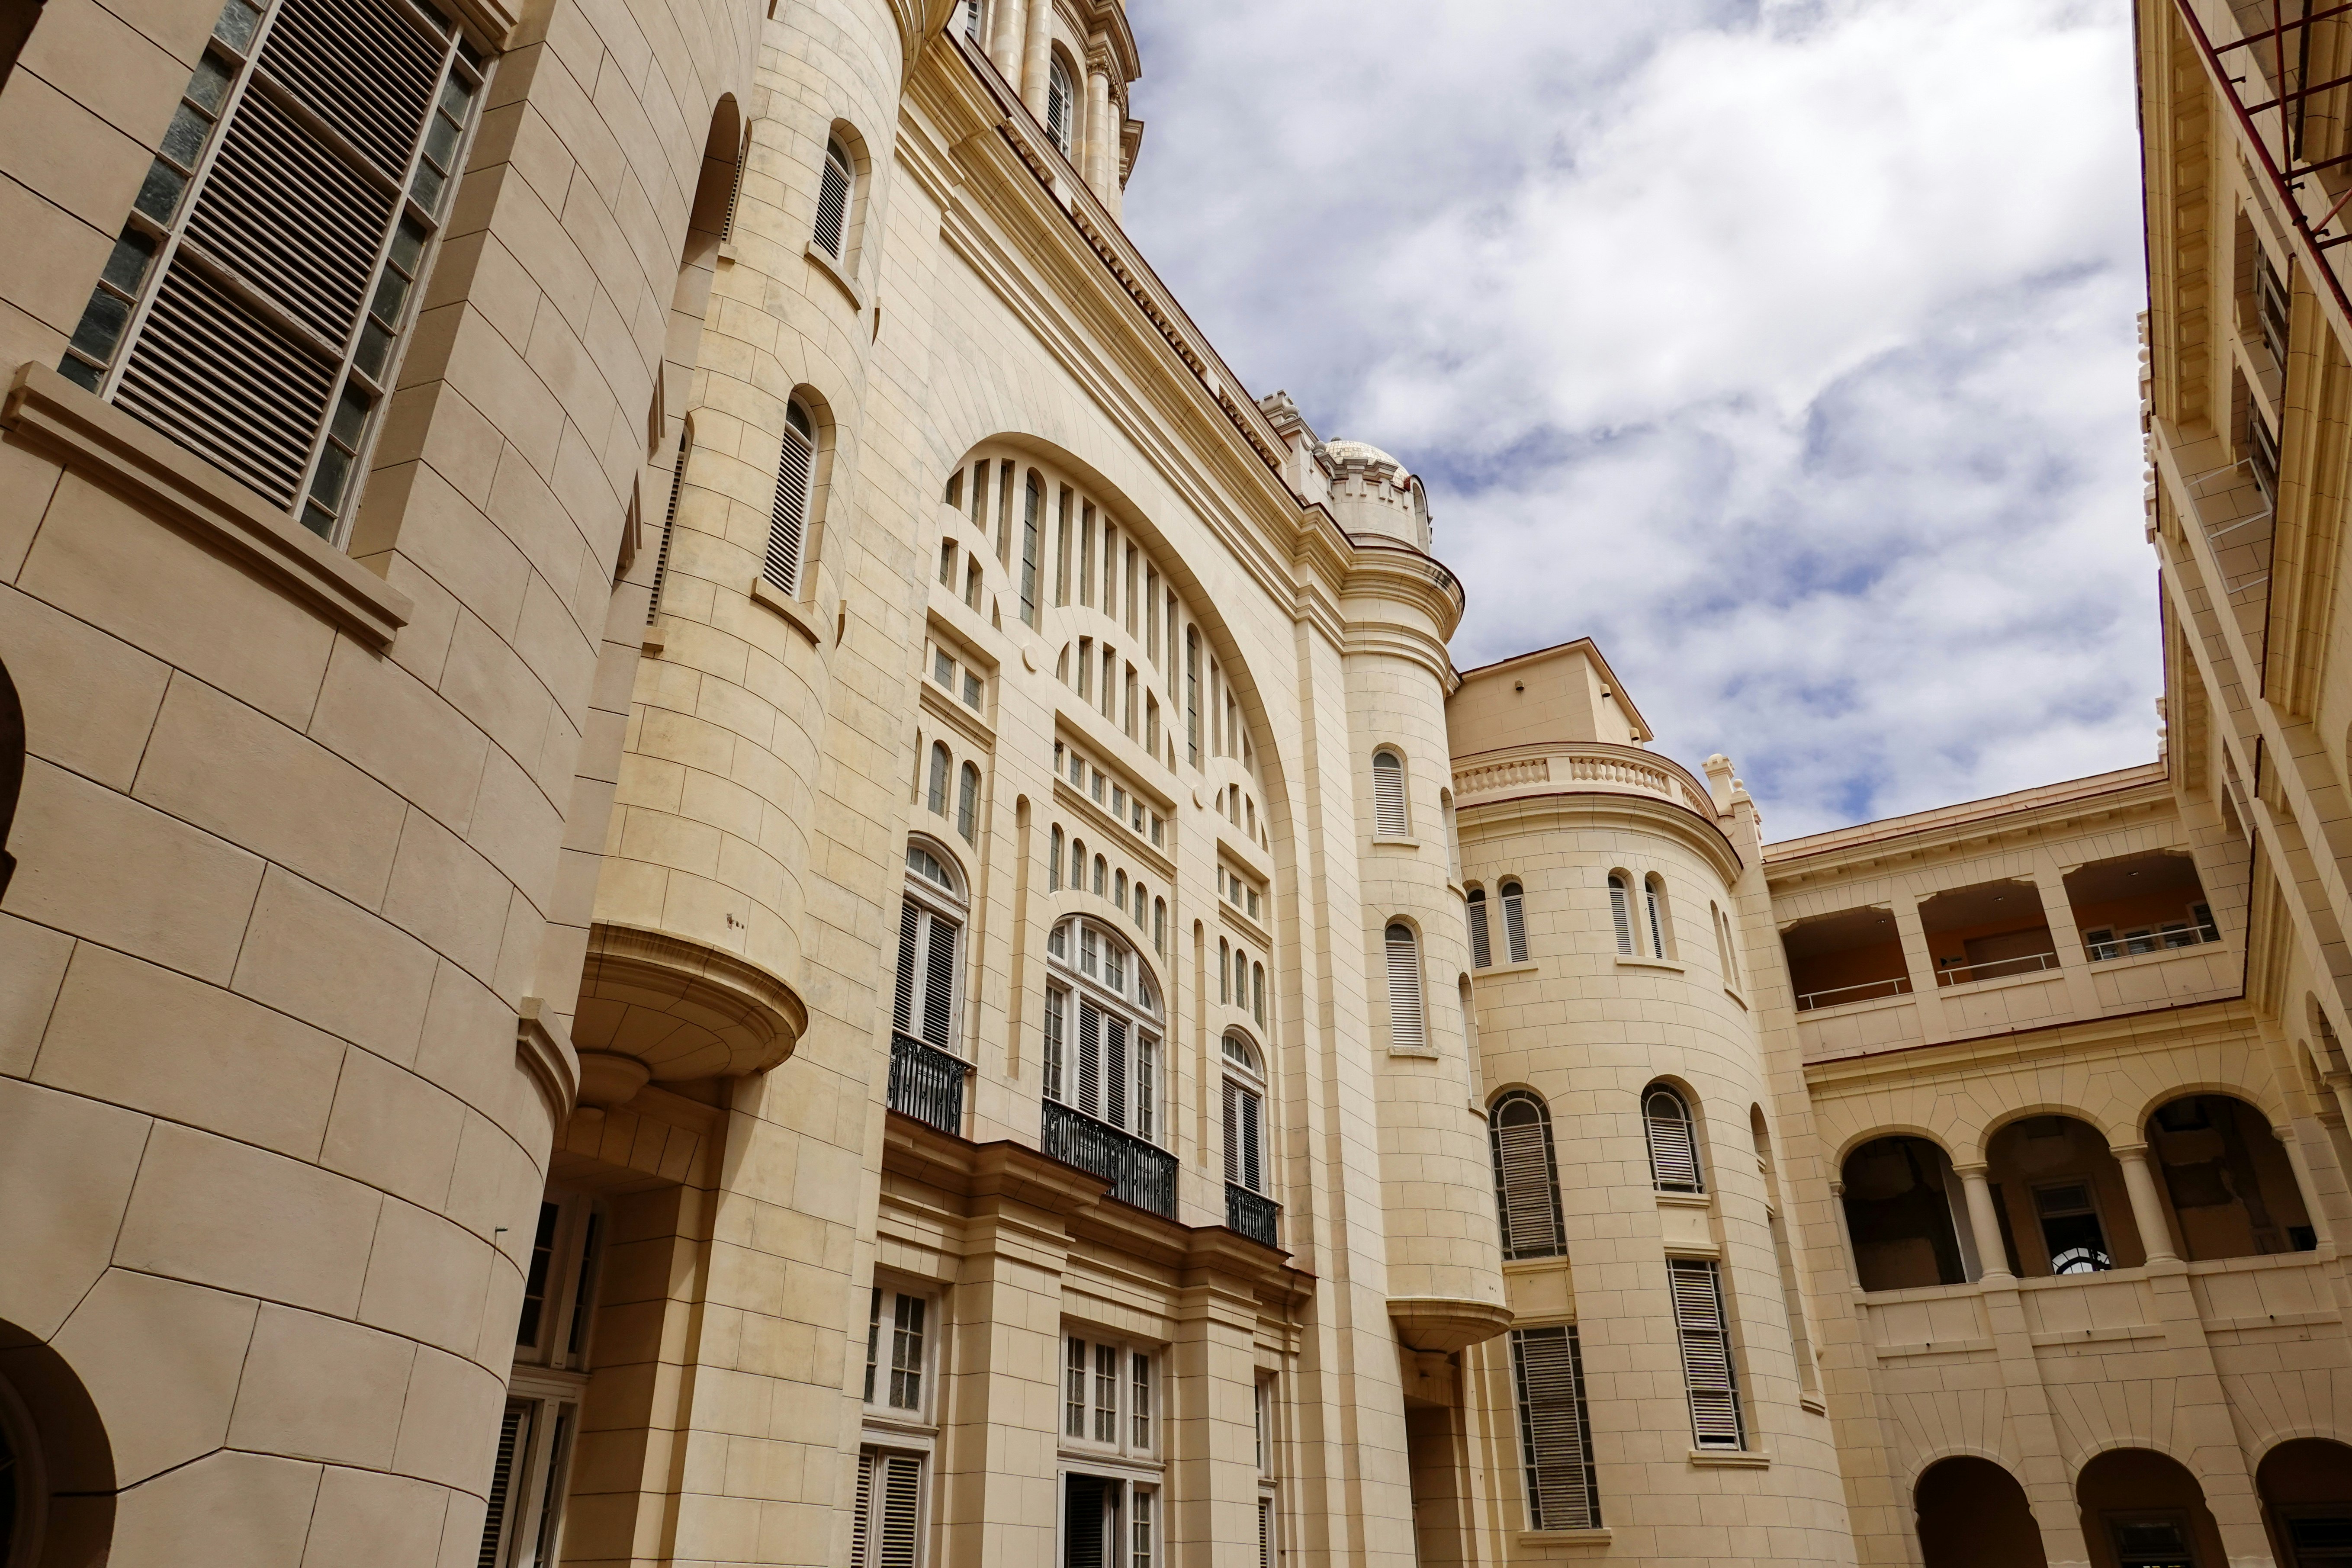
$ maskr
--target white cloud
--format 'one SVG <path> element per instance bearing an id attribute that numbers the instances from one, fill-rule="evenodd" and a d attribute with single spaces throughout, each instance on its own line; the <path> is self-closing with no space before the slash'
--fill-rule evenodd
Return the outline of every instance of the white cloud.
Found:
<path id="1" fill-rule="evenodd" d="M 2141 541 L 2133 317 L 2143 300 L 2128 9 L 2123 0 L 1864 0 L 1624 7 L 1302 0 L 1274 8 L 1199 0 L 1135 12 L 1147 71 L 1137 102 L 1152 127 L 1127 205 L 1129 226 L 1255 391 L 1289 386 L 1318 429 L 1393 449 L 1430 481 L 1441 552 L 1465 577 L 1473 607 L 1454 649 L 1465 666 L 1588 632 L 1599 637 L 1671 753 L 1732 752 L 1780 836 L 2147 760 L 2158 679 L 2152 561 Z"/>

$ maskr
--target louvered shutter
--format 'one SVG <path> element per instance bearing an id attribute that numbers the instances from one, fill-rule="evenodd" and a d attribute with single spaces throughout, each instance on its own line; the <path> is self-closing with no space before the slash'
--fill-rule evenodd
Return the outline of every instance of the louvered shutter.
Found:
<path id="1" fill-rule="evenodd" d="M 1469 894 L 1467 905 L 1467 921 L 1474 969 L 1491 966 L 1492 961 L 1486 902 L 1483 889 Z"/>
<path id="2" fill-rule="evenodd" d="M 1260 1497 L 1257 1510 L 1259 1568 L 1275 1568 L 1274 1525 L 1274 1500 Z"/>
<path id="3" fill-rule="evenodd" d="M 1653 956 L 1663 959 L 1670 957 L 1661 904 L 1660 889 L 1654 879 L 1644 884 L 1644 898 Z"/>
<path id="4" fill-rule="evenodd" d="M 530 1406 L 516 1402 L 506 1406 L 499 1429 L 493 1473 L 487 1497 L 487 1514 L 478 1559 L 478 1568 L 498 1568 L 509 1511 L 512 1504 L 517 1468 L 529 1444 Z"/>
<path id="5" fill-rule="evenodd" d="M 1385 940 L 1391 1019 L 1392 1049 L 1417 1050 L 1424 1048 L 1425 1039 L 1417 944 L 1409 928 L 1393 924 L 1387 929 Z"/>
<path id="6" fill-rule="evenodd" d="M 1063 1073 L 1066 992 L 1050 986 L 1045 994 L 1043 1079 L 1043 1097 L 1059 1102 L 1064 1097 Z"/>
<path id="7" fill-rule="evenodd" d="M 1128 1095 L 1128 1029 L 1125 1021 L 1115 1016 L 1105 1018 L 1105 1061 L 1106 1105 L 1104 1118 L 1113 1125 L 1123 1129 L 1127 1126 Z"/>
<path id="8" fill-rule="evenodd" d="M 979 39 L 982 16 L 981 0 L 962 0 L 961 11 L 966 37 L 976 41 Z"/>
<path id="9" fill-rule="evenodd" d="M 660 606 L 685 468 L 690 454 L 693 432 L 689 425 L 682 433 L 674 469 L 672 489 L 666 510 L 656 551 L 646 618 L 647 626 L 655 624 Z"/>
<path id="10" fill-rule="evenodd" d="M 813 239 L 820 250 L 838 260 L 842 258 L 851 178 L 846 160 L 837 142 L 828 142 L 824 163 Z"/>
<path id="11" fill-rule="evenodd" d="M 1663 1192 L 1696 1192 L 1701 1190 L 1692 1125 L 1679 1105 L 1663 1095 L 1653 1095 L 1644 1113 L 1654 1186 Z"/>
<path id="12" fill-rule="evenodd" d="M 1600 1526 L 1588 1425 L 1584 1410 L 1580 1347 L 1573 1326 L 1516 1331 L 1511 1335 L 1518 1398 L 1530 1528 L 1540 1531 L 1596 1529 Z"/>
<path id="13" fill-rule="evenodd" d="M 1238 1183 L 1240 1179 L 1241 1161 L 1240 1141 L 1237 1119 L 1241 1091 L 1239 1086 L 1227 1079 L 1223 1086 L 1223 1119 L 1224 1176 L 1227 1183 Z"/>
<path id="14" fill-rule="evenodd" d="M 876 1568 L 917 1568 L 922 1461 L 915 1455 L 892 1454 L 884 1457 L 878 1537 Z"/>
<path id="15" fill-rule="evenodd" d="M 851 1568 L 874 1568 L 872 1516 L 875 1473 L 881 1457 L 869 1449 L 859 1452 L 849 1563 Z"/>
<path id="16" fill-rule="evenodd" d="M 1617 950 L 1619 953 L 1631 955 L 1634 952 L 1628 890 L 1622 879 L 1612 875 L 1609 880 L 1609 894 Z"/>
<path id="17" fill-rule="evenodd" d="M 902 904 L 894 1009 L 894 1027 L 900 1032 L 912 1032 L 916 984 L 917 935 L 921 912 L 910 899 Z"/>
<path id="18" fill-rule="evenodd" d="M 1523 892 L 1516 883 L 1506 887 L 1501 895 L 1507 961 L 1513 963 L 1525 963 L 1528 955 L 1523 909 Z"/>
<path id="19" fill-rule="evenodd" d="M 1402 837 L 1408 835 L 1408 823 L 1402 761 L 1393 753 L 1382 752 L 1373 758 L 1376 836 L 1383 837 Z"/>
<path id="20" fill-rule="evenodd" d="M 960 931 L 956 924 L 935 914 L 929 916 L 923 988 L 922 1038 L 943 1049 L 950 1048 L 953 1032 L 953 1002 L 955 987 L 957 939 Z"/>
<path id="21" fill-rule="evenodd" d="M 1237 1182 L 1254 1193 L 1264 1193 L 1261 1147 L 1263 1111 L 1261 1098 L 1255 1092 L 1229 1082 L 1225 1088 L 1235 1100 L 1234 1112 L 1235 1131 L 1238 1135 Z"/>
<path id="22" fill-rule="evenodd" d="M 1497 1109 L 1493 1132 L 1498 1197 L 1507 1257 L 1519 1258 L 1557 1256 L 1564 1249 L 1563 1229 L 1558 1206 L 1551 1153 L 1544 1121 L 1530 1112 L 1524 1120 L 1509 1120 L 1507 1107 Z"/>
<path id="23" fill-rule="evenodd" d="M 797 582 L 806 523 L 814 447 L 808 437 L 788 424 L 783 435 L 771 521 L 771 529 L 762 574 L 768 582 L 789 595 L 797 595 Z"/>
<path id="24" fill-rule="evenodd" d="M 1696 1447 L 1738 1450 L 1743 1446 L 1740 1415 L 1715 1263 L 1707 1260 L 1669 1259 L 1670 1281 Z"/>
<path id="25" fill-rule="evenodd" d="M 1102 1016 L 1090 1003 L 1081 999 L 1079 1008 L 1077 1080 L 1077 1109 L 1088 1116 L 1099 1116 L 1101 1110 L 1100 1089 L 1100 1037 Z"/>

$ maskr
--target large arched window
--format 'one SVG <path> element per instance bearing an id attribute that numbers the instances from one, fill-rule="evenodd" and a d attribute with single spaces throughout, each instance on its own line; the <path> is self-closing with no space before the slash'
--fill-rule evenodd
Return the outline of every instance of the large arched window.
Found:
<path id="1" fill-rule="evenodd" d="M 813 237 L 816 247 L 837 261 L 844 259 L 847 222 L 854 176 L 850 156 L 837 138 L 827 138 Z"/>
<path id="2" fill-rule="evenodd" d="M 1046 124 L 1049 135 L 1066 158 L 1073 154 L 1073 128 L 1076 113 L 1076 93 L 1070 72 L 1062 59 L 1057 56 L 1051 60 L 1048 76 Z"/>
<path id="3" fill-rule="evenodd" d="M 1561 1256 L 1564 1252 L 1564 1231 L 1551 1131 L 1546 1109 L 1538 1098 L 1527 1090 L 1512 1090 L 1501 1095 L 1490 1109 L 1489 1121 L 1498 1214 L 1506 1258 L 1515 1259 Z"/>
<path id="4" fill-rule="evenodd" d="M 1376 837 L 1409 837 L 1409 815 L 1402 761 L 1396 752 L 1385 750 L 1376 752 L 1372 760 L 1373 771 Z"/>
<path id="5" fill-rule="evenodd" d="M 782 441 L 767 548 L 761 575 L 787 595 L 796 596 L 808 523 L 815 450 L 814 424 L 800 399 L 793 398 L 786 405 L 787 426 Z"/>
<path id="6" fill-rule="evenodd" d="M 1629 882 L 1623 873 L 1612 872 L 1608 877 L 1608 889 L 1616 952 L 1631 956 L 1635 952 Z"/>
<path id="7" fill-rule="evenodd" d="M 1056 926 L 1047 940 L 1048 971 L 1042 1077 L 1045 1098 L 1150 1142 L 1164 1142 L 1160 1002 L 1138 953 L 1108 926 L 1075 916 Z"/>
<path id="8" fill-rule="evenodd" d="M 1265 1077 L 1253 1047 L 1239 1036 L 1229 1034 L 1223 1038 L 1223 1119 L 1225 1179 L 1253 1193 L 1265 1194 L 1267 1190 L 1264 1148 L 1264 1113 Z"/>
<path id="9" fill-rule="evenodd" d="M 1499 889 L 1507 962 L 1516 964 L 1527 962 L 1528 955 L 1522 886 L 1517 880 L 1502 882 Z"/>
<path id="10" fill-rule="evenodd" d="M 942 1050 L 954 1050 L 961 939 L 967 906 L 960 879 L 947 859 L 919 841 L 908 844 L 894 1002 L 894 1028 Z"/>
<path id="11" fill-rule="evenodd" d="M 1703 1190 L 1694 1125 L 1689 1109 L 1679 1093 L 1664 1084 L 1654 1084 L 1643 1093 L 1643 1109 L 1654 1188 L 1661 1192 L 1696 1193 Z"/>
<path id="12" fill-rule="evenodd" d="M 1473 968 L 1477 970 L 1491 966 L 1493 961 L 1486 894 L 1482 888 L 1473 888 L 1466 893 L 1466 914 Z"/>
<path id="13" fill-rule="evenodd" d="M 1417 940 L 1411 928 L 1400 921 L 1387 926 L 1384 940 L 1391 1028 L 1391 1049 L 1418 1052 L 1426 1048 L 1427 1037 Z"/>

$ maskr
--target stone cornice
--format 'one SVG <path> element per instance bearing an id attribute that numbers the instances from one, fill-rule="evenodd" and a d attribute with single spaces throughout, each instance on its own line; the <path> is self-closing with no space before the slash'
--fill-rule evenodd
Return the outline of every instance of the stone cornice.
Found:
<path id="1" fill-rule="evenodd" d="M 2238 1034 L 2253 1042 L 2260 1038 L 2254 1016 L 2242 995 L 2160 1006 L 2135 1012 L 1811 1062 L 1802 1068 L 1806 1084 L 1812 1092 L 1853 1092 L 1895 1079 L 1929 1080 L 1979 1077 L 1990 1068 L 2023 1066 L 2053 1058 L 2076 1058 L 2098 1050 L 2144 1051 L 2168 1044 L 2151 1037 L 2160 1031 Z"/>
<path id="2" fill-rule="evenodd" d="M 1885 862 L 1958 850 L 1978 844 L 2121 814 L 2172 805 L 2171 782 L 2160 763 L 1978 802 L 1972 802 L 1765 846 L 1765 866 L 1774 886 L 1825 874 L 1845 874 Z"/>
<path id="3" fill-rule="evenodd" d="M 1465 849 L 1475 839 L 1489 840 L 1513 835 L 1609 822 L 1652 831 L 1662 829 L 1707 858 L 1728 884 L 1736 883 L 1744 869 L 1740 856 L 1719 825 L 1705 818 L 1688 807 L 1647 795 L 1564 788 L 1512 795 L 1488 802 L 1456 800 L 1457 828 Z"/>
<path id="4" fill-rule="evenodd" d="M 517 1015 L 517 1058 L 550 1108 L 552 1125 L 560 1135 L 577 1100 L 580 1083 L 580 1063 L 567 1034 L 549 1005 L 541 997 L 522 997 Z"/>

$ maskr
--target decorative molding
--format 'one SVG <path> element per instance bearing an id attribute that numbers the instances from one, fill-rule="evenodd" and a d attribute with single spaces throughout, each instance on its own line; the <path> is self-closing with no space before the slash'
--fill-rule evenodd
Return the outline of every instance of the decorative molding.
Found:
<path id="1" fill-rule="evenodd" d="M 1687 1454 L 1690 1467 L 1705 1468 L 1742 1468 L 1759 1469 L 1768 1468 L 1771 1462 L 1769 1454 L 1759 1452 L 1690 1449 Z"/>
<path id="2" fill-rule="evenodd" d="M 645 1065 L 652 1080 L 737 1076 L 767 1071 L 788 1059 L 807 1023 L 807 1007 L 786 983 L 741 956 L 670 933 L 600 922 L 591 929 L 574 1033 L 581 1049 L 634 1057 Z"/>
<path id="3" fill-rule="evenodd" d="M 754 577 L 749 591 L 751 599 L 775 613 L 812 645 L 823 651 L 822 635 L 810 616 L 810 605 L 785 594 L 761 575 Z M 659 651 L 659 644 L 648 641 L 647 651 Z"/>
<path id="4" fill-rule="evenodd" d="M 866 306 L 866 300 L 862 290 L 845 270 L 845 262 L 836 258 L 816 247 L 812 239 L 804 243 L 804 257 L 842 290 L 856 312 L 862 315 Z"/>
<path id="5" fill-rule="evenodd" d="M 153 510 L 197 543 L 227 557 L 295 602 L 377 649 L 388 647 L 414 612 L 410 598 L 221 471 L 38 362 L 21 366 L 0 413 L 0 425 L 133 503 Z"/>
<path id="6" fill-rule="evenodd" d="M 549 1106 L 551 1122 L 559 1137 L 578 1099 L 582 1073 L 577 1054 L 562 1025 L 543 999 L 532 995 L 521 998 L 517 1017 L 517 1054 L 520 1064 L 533 1081 Z"/>
<path id="7" fill-rule="evenodd" d="M 1401 1341 L 1416 1351 L 1450 1353 L 1496 1337 L 1513 1327 L 1516 1316 L 1508 1305 L 1466 1299 L 1427 1297 L 1400 1297 L 1389 1299 L 1387 1311 Z"/>
<path id="8" fill-rule="evenodd" d="M 919 680 L 919 705 L 940 722 L 957 731 L 974 745 L 982 749 L 992 761 L 995 752 L 996 739 L 993 728 L 979 714 L 939 689 L 935 681 L 926 676 Z"/>

